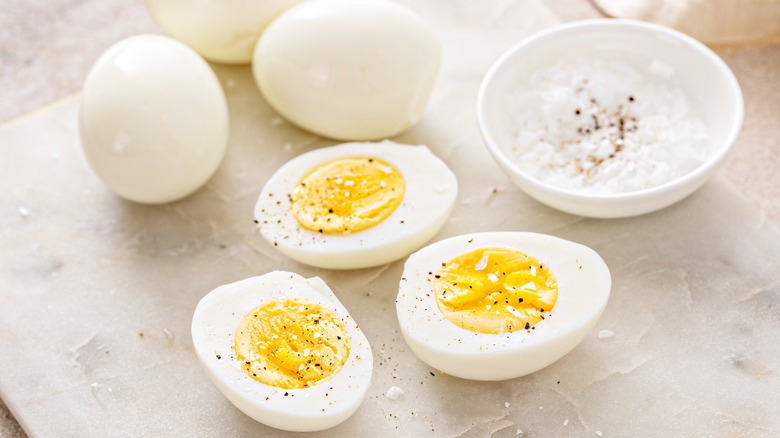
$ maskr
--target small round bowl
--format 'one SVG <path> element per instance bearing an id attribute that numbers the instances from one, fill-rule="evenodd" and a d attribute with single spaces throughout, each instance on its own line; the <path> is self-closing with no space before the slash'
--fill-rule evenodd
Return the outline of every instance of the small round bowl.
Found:
<path id="1" fill-rule="evenodd" d="M 658 210 L 681 200 L 703 185 L 714 173 L 735 142 L 742 127 L 744 112 L 742 93 L 734 75 L 724 62 L 711 50 L 691 37 L 666 27 L 634 20 L 599 19 L 574 22 L 550 28 L 524 39 L 500 57 L 485 76 L 478 95 L 477 112 L 480 130 L 490 152 L 500 166 L 519 187 L 533 198 L 556 209 L 583 216 L 610 218 L 634 216 Z M 660 185 L 645 189 L 617 194 L 591 194 L 555 187 L 522 170 L 511 158 L 514 139 L 519 125 L 507 107 L 507 97 L 539 69 L 553 65 L 561 58 L 568 55 L 605 57 L 627 61 L 649 76 L 657 73 L 657 66 L 662 66 L 665 84 L 680 90 L 686 95 L 691 109 L 702 122 L 708 134 L 710 151 L 705 161 L 688 173 Z"/>

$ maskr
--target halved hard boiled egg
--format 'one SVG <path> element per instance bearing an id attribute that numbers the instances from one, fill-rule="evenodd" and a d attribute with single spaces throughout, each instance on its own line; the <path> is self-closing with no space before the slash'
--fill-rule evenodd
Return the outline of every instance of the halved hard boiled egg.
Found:
<path id="1" fill-rule="evenodd" d="M 255 220 L 262 235 L 281 252 L 302 263 L 331 269 L 353 269 L 381 265 L 404 257 L 422 246 L 439 231 L 453 209 L 457 195 L 457 179 L 450 169 L 425 146 L 413 146 L 384 141 L 377 143 L 348 143 L 312 151 L 297 157 L 282 166 L 265 184 L 255 208 Z"/>
<path id="2" fill-rule="evenodd" d="M 370 385 L 373 368 L 372 352 L 366 337 L 328 286 L 318 277 L 307 279 L 295 273 L 276 271 L 218 287 L 201 299 L 193 315 L 192 334 L 195 351 L 204 370 L 214 384 L 238 409 L 259 422 L 275 428 L 292 431 L 316 431 L 332 427 L 346 420 L 360 407 Z"/>
<path id="3" fill-rule="evenodd" d="M 500 380 L 518 377 L 534 372 L 553 363 L 574 349 L 595 325 L 605 308 L 611 290 L 611 277 L 607 266 L 598 254 L 586 246 L 548 235 L 523 232 L 486 232 L 452 237 L 432 244 L 411 255 L 405 265 L 396 302 L 397 315 L 403 336 L 413 352 L 427 364 L 453 376 L 477 380 Z"/>

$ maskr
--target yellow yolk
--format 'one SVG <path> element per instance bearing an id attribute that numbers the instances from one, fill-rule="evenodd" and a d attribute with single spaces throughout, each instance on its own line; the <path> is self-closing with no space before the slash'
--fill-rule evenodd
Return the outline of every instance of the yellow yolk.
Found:
<path id="1" fill-rule="evenodd" d="M 434 275 L 434 289 L 439 309 L 448 320 L 465 329 L 488 334 L 502 333 L 531 328 L 545 317 L 555 304 L 558 295 L 557 280 L 550 270 L 533 257 L 515 249 L 504 247 L 485 247 L 461 254 L 445 263 L 441 270 Z"/>
<path id="2" fill-rule="evenodd" d="M 353 157 L 339 159 L 321 164 L 310 171 L 296 186 L 290 195 L 292 213 L 299 224 L 310 231 L 331 234 L 346 234 L 366 229 L 378 224 L 388 217 L 402 202 L 405 191 L 405 181 L 402 174 L 393 166 L 383 160 L 373 157 Z"/>
<path id="3" fill-rule="evenodd" d="M 342 322 L 334 312 L 313 301 L 297 298 L 266 302 L 246 315 L 240 323 L 235 336 L 234 350 L 238 361 L 250 377 L 269 385 L 286 389 L 303 388 L 313 386 L 336 374 L 343 366 L 349 355 L 349 339 Z"/>

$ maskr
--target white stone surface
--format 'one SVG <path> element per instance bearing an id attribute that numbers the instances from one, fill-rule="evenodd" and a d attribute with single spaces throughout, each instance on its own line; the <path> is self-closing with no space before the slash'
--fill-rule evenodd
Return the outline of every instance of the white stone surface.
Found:
<path id="1" fill-rule="evenodd" d="M 445 43 L 445 63 L 429 109 L 420 125 L 395 139 L 400 142 L 429 144 L 457 173 L 462 188 L 456 212 L 438 237 L 488 230 L 522 230 L 548 233 L 589 245 L 599 251 L 613 271 L 613 295 L 599 325 L 574 352 L 537 374 L 502 382 L 473 382 L 442 375 L 414 358 L 398 332 L 393 305 L 403 262 L 367 270 L 338 272 L 309 268 L 285 259 L 255 233 L 251 210 L 262 185 L 279 164 L 304 151 L 330 143 L 286 124 L 280 124 L 256 91 L 248 68 L 214 66 L 230 101 L 231 139 L 226 160 L 207 186 L 185 200 L 165 206 L 142 206 L 118 199 L 91 174 L 80 153 L 76 127 L 77 98 L 0 131 L 0 394 L 31 436 L 287 436 L 246 418 L 219 394 L 200 369 L 193 353 L 188 326 L 197 301 L 215 286 L 275 269 L 294 270 L 305 276 L 319 275 L 331 285 L 371 341 L 376 355 L 374 381 L 366 402 L 353 418 L 322 436 L 353 436 L 370 429 L 372 436 L 581 436 L 639 436 L 650 430 L 659 435 L 780 435 L 779 405 L 780 319 L 780 231 L 720 177 L 681 203 L 651 215 L 622 220 L 591 220 L 563 214 L 536 203 L 514 187 L 491 160 L 482 143 L 473 114 L 478 82 L 494 59 L 522 36 L 554 21 L 537 2 L 446 2 L 440 0 L 414 6 L 439 31 Z M 393 385 L 403 388 L 404 396 L 392 401 L 384 394 Z M 604 328 L 620 334 L 606 340 L 597 336 Z M 20 205 L 31 212 L 27 217 L 18 214 Z"/>

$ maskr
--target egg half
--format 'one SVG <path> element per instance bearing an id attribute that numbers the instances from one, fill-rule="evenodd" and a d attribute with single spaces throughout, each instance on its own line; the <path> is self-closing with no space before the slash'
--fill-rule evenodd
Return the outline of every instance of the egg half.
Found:
<path id="1" fill-rule="evenodd" d="M 548 235 L 524 232 L 485 232 L 452 237 L 432 244 L 411 255 L 405 265 L 396 302 L 397 315 L 402 334 L 413 352 L 425 363 L 450 375 L 475 380 L 502 380 L 523 376 L 548 366 L 574 349 L 597 323 L 607 303 L 611 287 L 611 278 L 608 267 L 598 254 L 586 246 Z"/>
<path id="2" fill-rule="evenodd" d="M 384 141 L 377 143 L 348 143 L 315 150 L 296 157 L 281 167 L 266 183 L 255 207 L 255 220 L 262 236 L 278 250 L 297 261 L 318 267 L 336 269 L 354 269 L 381 265 L 404 257 L 422 246 L 440 230 L 453 209 L 457 195 L 457 179 L 450 169 L 425 146 L 413 146 Z"/>
<path id="3" fill-rule="evenodd" d="M 231 403 L 253 419 L 274 428 L 292 431 L 316 431 L 332 427 L 348 419 L 360 407 L 370 385 L 373 368 L 372 351 L 366 338 L 350 315 L 324 281 L 317 277 L 307 279 L 295 273 L 276 271 L 218 287 L 202 298 L 193 315 L 192 334 L 195 351 L 206 374 Z"/>

